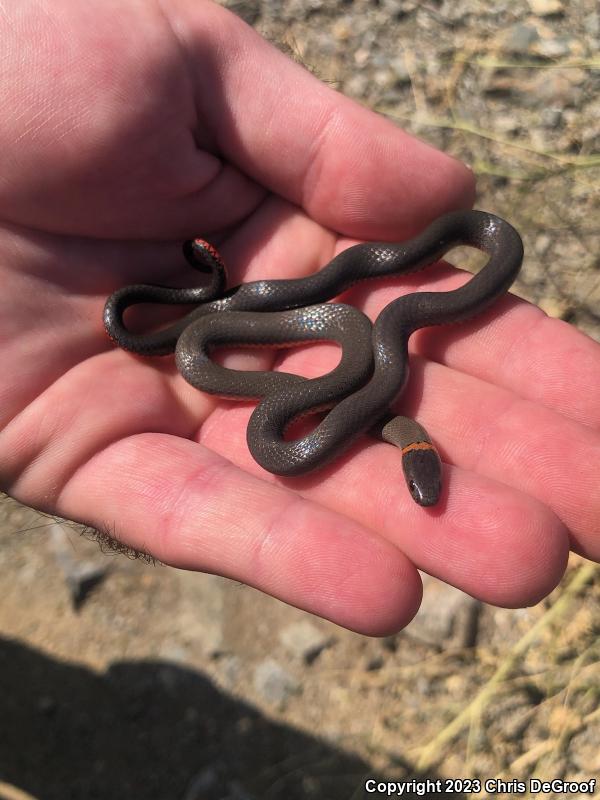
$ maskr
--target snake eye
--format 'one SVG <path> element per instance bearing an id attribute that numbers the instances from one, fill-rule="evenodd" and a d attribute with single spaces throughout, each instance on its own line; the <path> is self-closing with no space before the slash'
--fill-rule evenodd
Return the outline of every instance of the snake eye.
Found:
<path id="1" fill-rule="evenodd" d="M 430 503 L 426 502 L 426 494 L 422 491 L 420 486 L 415 482 L 411 480 L 408 485 L 411 495 L 417 504 L 424 506 L 432 504 Z"/>

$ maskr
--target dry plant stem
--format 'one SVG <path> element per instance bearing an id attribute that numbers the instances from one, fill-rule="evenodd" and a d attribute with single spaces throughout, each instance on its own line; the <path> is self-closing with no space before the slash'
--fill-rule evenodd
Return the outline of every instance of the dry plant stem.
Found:
<path id="1" fill-rule="evenodd" d="M 456 717 L 428 744 L 422 748 L 417 763 L 417 769 L 422 772 L 432 769 L 443 757 L 443 748 L 459 735 L 463 729 L 481 714 L 499 684 L 504 681 L 540 633 L 568 610 L 581 590 L 591 581 L 598 572 L 598 565 L 590 563 L 583 565 L 578 569 L 564 592 L 549 610 L 544 614 L 516 644 L 489 680 L 466 708 Z"/>
<path id="2" fill-rule="evenodd" d="M 527 60 L 505 60 L 488 55 L 472 57 L 469 53 L 464 54 L 459 52 L 454 59 L 456 61 L 468 61 L 468 63 L 488 69 L 524 69 L 547 70 L 574 69 L 596 69 L 600 68 L 600 59 L 596 58 L 584 59 L 576 59 L 572 58 L 554 61 L 549 63 L 540 63 L 539 61 Z"/>
<path id="3" fill-rule="evenodd" d="M 380 106 L 376 110 L 380 113 L 396 121 L 409 122 L 415 125 L 437 128 L 444 128 L 470 134 L 490 141 L 502 147 L 518 150 L 531 155 L 550 160 L 571 168 L 588 168 L 600 166 L 600 155 L 574 155 L 566 156 L 560 153 L 540 149 L 522 142 L 511 140 L 487 130 L 480 128 L 466 120 L 452 119 L 430 115 L 424 116 L 393 113 L 387 111 L 385 107 Z"/>
<path id="4" fill-rule="evenodd" d="M 541 742 L 536 743 L 532 748 L 520 756 L 511 763 L 511 771 L 515 774 L 521 773 L 533 766 L 545 755 L 564 744 L 563 740 L 567 738 L 570 739 L 575 735 L 585 729 L 600 719 L 600 707 L 580 719 L 578 724 L 568 729 L 568 736 L 563 735 Z"/>

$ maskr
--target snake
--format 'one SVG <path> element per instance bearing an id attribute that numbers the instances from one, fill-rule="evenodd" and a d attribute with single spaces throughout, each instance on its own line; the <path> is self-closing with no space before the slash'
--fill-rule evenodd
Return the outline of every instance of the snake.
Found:
<path id="1" fill-rule="evenodd" d="M 268 472 L 289 478 L 319 470 L 343 454 L 363 434 L 373 434 L 400 449 L 404 478 L 412 499 L 424 508 L 439 503 L 442 487 L 441 457 L 426 430 L 416 421 L 389 411 L 405 389 L 409 372 L 408 341 L 413 332 L 424 327 L 461 322 L 485 311 L 508 290 L 520 270 L 524 251 L 520 235 L 507 221 L 484 210 L 461 210 L 443 214 L 413 238 L 400 242 L 367 242 L 349 246 L 318 271 L 304 278 L 257 280 L 226 289 L 227 271 L 217 249 L 199 237 L 185 242 L 182 250 L 190 266 L 210 276 L 202 287 L 182 288 L 137 283 L 115 290 L 104 306 L 104 328 L 115 344 L 137 355 L 148 356 L 175 354 L 176 367 L 187 382 L 204 392 L 240 400 L 259 400 L 248 422 L 246 441 L 253 458 Z M 436 262 L 457 245 L 481 249 L 488 259 L 482 268 L 456 289 L 441 292 L 421 291 L 399 297 L 384 307 L 373 323 L 353 305 L 331 301 L 357 282 L 413 273 Z M 210 358 L 215 347 L 236 345 L 286 347 L 318 340 L 337 342 L 343 348 L 340 363 L 326 375 L 311 379 L 279 371 L 241 371 L 224 368 Z M 140 303 L 194 304 L 194 309 L 161 330 L 133 334 L 124 324 L 125 309 Z M 311 431 L 295 439 L 285 437 L 293 422 L 304 416 L 320 412 L 324 414 Z"/>

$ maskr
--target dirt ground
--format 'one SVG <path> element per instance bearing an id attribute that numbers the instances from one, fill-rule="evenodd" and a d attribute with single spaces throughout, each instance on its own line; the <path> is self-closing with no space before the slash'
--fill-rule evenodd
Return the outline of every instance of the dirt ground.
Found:
<path id="1" fill-rule="evenodd" d="M 294 800 L 304 798 L 335 800 L 386 796 L 369 790 L 366 781 L 431 781 L 430 785 L 405 784 L 405 796 L 474 795 L 478 780 L 600 779 L 599 630 L 600 573 L 595 566 L 574 556 L 561 586 L 543 604 L 522 611 L 488 607 L 426 576 L 424 604 L 413 624 L 397 636 L 375 640 L 348 632 L 228 580 L 180 571 L 104 551 L 75 526 L 43 517 L 7 498 L 0 505 L 0 800 Z M 370 0 L 260 0 L 228 5 L 332 85 L 471 164 L 479 176 L 478 206 L 507 217 L 523 234 L 527 254 L 517 292 L 600 340 L 599 215 L 600 74 L 598 68 L 600 17 L 595 2 L 558 0 L 511 2 Z"/>

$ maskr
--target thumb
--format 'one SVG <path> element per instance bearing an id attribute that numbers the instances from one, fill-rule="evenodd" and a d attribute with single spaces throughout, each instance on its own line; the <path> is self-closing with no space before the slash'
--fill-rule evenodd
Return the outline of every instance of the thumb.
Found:
<path id="1" fill-rule="evenodd" d="M 220 153 L 248 176 L 298 205 L 320 223 L 347 235 L 368 238 L 411 233 L 447 210 L 471 206 L 474 194 L 473 172 L 459 162 L 397 128 L 389 121 L 333 90 L 270 45 L 234 14 L 211 2 L 199 3 L 195 0 L 173 0 L 169 5 L 177 29 L 192 57 L 192 69 L 199 119 L 204 125 L 209 117 Z"/>

